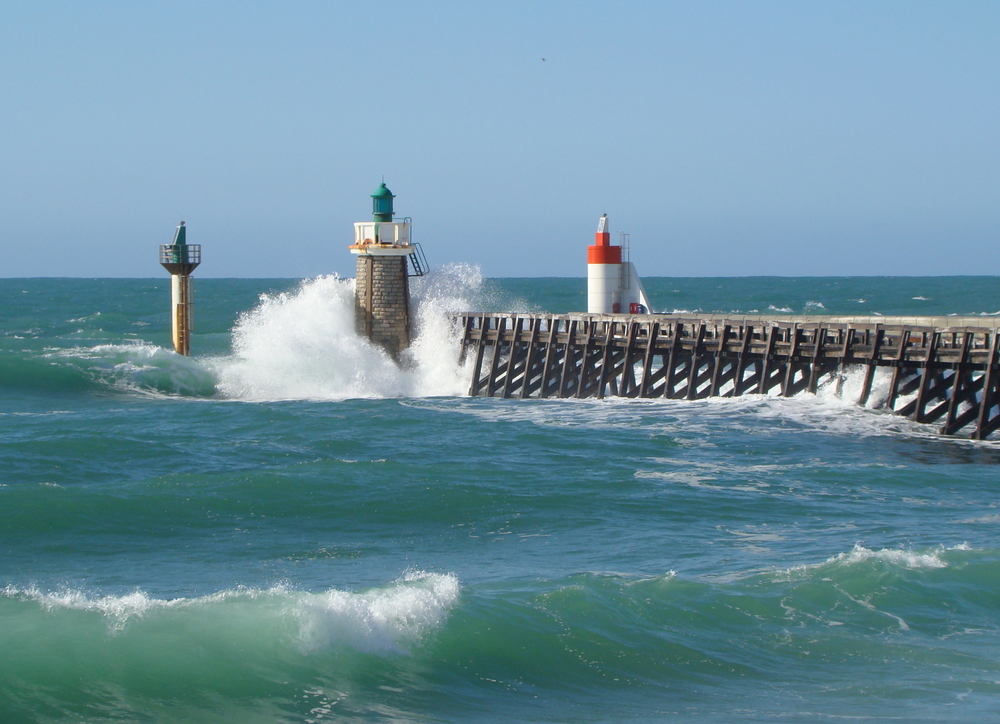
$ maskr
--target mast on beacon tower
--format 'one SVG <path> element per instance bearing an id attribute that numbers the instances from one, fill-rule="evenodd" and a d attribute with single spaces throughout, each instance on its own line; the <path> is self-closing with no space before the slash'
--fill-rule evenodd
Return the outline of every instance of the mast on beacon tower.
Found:
<path id="1" fill-rule="evenodd" d="M 181 221 L 175 232 L 173 243 L 160 245 L 160 263 L 171 275 L 172 321 L 172 335 L 175 352 L 188 357 L 190 353 L 190 336 L 193 329 L 192 296 L 190 275 L 201 262 L 201 245 L 187 245 L 185 221 Z"/>
<path id="2" fill-rule="evenodd" d="M 630 261 L 623 259 L 623 245 L 611 245 L 607 214 L 603 214 L 600 218 L 594 244 L 588 247 L 588 313 L 595 314 L 647 314 L 650 308 L 642 283 Z M 628 236 L 623 234 L 623 241 Z"/>
<path id="3" fill-rule="evenodd" d="M 414 275 L 423 275 L 427 269 L 418 245 L 410 242 L 411 224 L 408 217 L 398 221 L 394 220 L 393 202 L 394 196 L 383 182 L 371 196 L 373 203 L 373 217 L 371 222 L 356 222 L 354 244 L 348 247 L 357 257 L 355 309 L 356 331 L 384 348 L 394 360 L 399 361 L 401 353 L 410 345 L 410 330 L 409 269 L 412 264 Z"/>

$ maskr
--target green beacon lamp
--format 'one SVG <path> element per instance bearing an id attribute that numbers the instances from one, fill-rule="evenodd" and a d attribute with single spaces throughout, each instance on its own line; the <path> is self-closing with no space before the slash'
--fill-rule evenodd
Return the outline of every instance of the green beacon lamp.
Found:
<path id="1" fill-rule="evenodd" d="M 373 221 L 378 222 L 392 222 L 393 215 L 393 202 L 394 196 L 383 181 L 379 187 L 371 196 L 373 200 Z"/>

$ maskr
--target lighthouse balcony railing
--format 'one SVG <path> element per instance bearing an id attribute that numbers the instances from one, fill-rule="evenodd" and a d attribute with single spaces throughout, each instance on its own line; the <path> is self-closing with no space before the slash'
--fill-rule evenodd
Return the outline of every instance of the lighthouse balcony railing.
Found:
<path id="1" fill-rule="evenodd" d="M 160 264 L 180 264 L 184 263 L 201 264 L 201 248 L 200 244 L 191 244 L 179 245 L 165 244 L 160 246 Z"/>
<path id="2" fill-rule="evenodd" d="M 355 245 L 360 246 L 371 244 L 379 244 L 397 246 L 410 246 L 410 224 L 409 219 L 396 222 L 358 222 L 354 224 L 355 230 Z"/>

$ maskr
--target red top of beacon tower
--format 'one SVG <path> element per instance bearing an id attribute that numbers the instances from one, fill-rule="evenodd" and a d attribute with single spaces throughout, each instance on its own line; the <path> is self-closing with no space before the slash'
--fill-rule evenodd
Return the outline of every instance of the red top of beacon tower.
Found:
<path id="1" fill-rule="evenodd" d="M 588 264 L 621 264 L 622 261 L 621 246 L 612 246 L 610 242 L 610 233 L 608 230 L 608 219 L 605 213 L 600 219 L 595 237 L 595 244 L 588 247 Z"/>

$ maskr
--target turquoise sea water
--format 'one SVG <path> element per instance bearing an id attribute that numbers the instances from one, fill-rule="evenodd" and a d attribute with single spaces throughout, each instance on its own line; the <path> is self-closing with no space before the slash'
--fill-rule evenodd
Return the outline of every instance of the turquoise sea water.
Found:
<path id="1" fill-rule="evenodd" d="M 827 394 L 697 401 L 469 399 L 447 310 L 579 311 L 585 307 L 584 279 L 479 279 L 474 270 L 455 267 L 418 282 L 418 337 L 408 369 L 400 371 L 353 333 L 350 283 L 338 280 L 195 280 L 196 331 L 189 360 L 168 352 L 168 280 L 1 279 L 0 301 L 0 722 L 395 722 L 830 721 L 999 721 L 1000 710 L 1000 443 L 941 438 L 929 428 Z M 981 315 L 992 326 L 1000 309 L 1000 278 L 646 279 L 647 292 L 659 310 Z"/>

